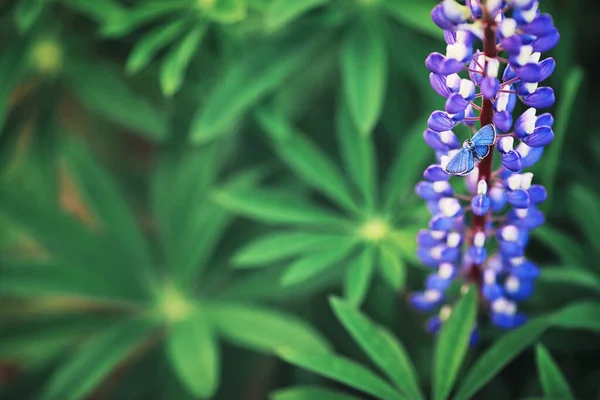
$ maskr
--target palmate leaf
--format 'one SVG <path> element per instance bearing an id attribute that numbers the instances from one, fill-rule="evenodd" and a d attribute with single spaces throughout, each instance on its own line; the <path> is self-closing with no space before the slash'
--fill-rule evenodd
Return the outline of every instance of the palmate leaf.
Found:
<path id="1" fill-rule="evenodd" d="M 16 3 L 15 15 L 17 26 L 21 33 L 27 32 L 33 26 L 43 13 L 45 4 L 45 0 L 24 0 Z"/>
<path id="2" fill-rule="evenodd" d="M 0 81 L 0 137 L 2 134 L 5 121 L 8 115 L 10 94 L 18 83 L 25 70 L 22 65 L 27 57 L 23 57 L 27 43 L 23 40 L 18 40 L 6 47 L 0 56 L 0 74 L 3 78 Z"/>
<path id="3" fill-rule="evenodd" d="M 121 37 L 144 25 L 164 16 L 183 9 L 188 5 L 188 1 L 178 0 L 167 2 L 156 2 L 150 6 L 138 6 L 137 8 L 126 10 L 121 8 L 118 13 L 116 8 L 111 8 L 111 12 L 103 21 L 104 23 L 101 28 L 100 32 L 103 36 L 112 38 Z"/>
<path id="4" fill-rule="evenodd" d="M 245 18 L 247 11 L 246 2 L 243 0 L 219 0 L 203 10 L 203 13 L 207 18 L 219 23 L 228 24 L 239 21 Z"/>
<path id="5" fill-rule="evenodd" d="M 269 396 L 269 400 L 313 400 L 317 399 L 322 400 L 361 400 L 357 397 L 356 397 L 329 389 L 307 386 L 298 386 L 300 387 L 295 387 L 279 390 L 273 393 Z"/>
<path id="6" fill-rule="evenodd" d="M 354 25 L 347 34 L 342 47 L 341 69 L 345 98 L 347 102 L 351 117 L 362 135 L 369 135 L 378 121 L 383 109 L 387 76 L 387 55 L 380 29 L 379 21 L 365 19 Z"/>
<path id="7" fill-rule="evenodd" d="M 266 11 L 266 22 L 265 20 L 266 30 L 273 31 L 283 28 L 306 13 L 328 3 L 330 0 L 273 0 L 269 5 Z"/>
<path id="8" fill-rule="evenodd" d="M 599 302 L 586 301 L 570 305 L 556 312 L 551 318 L 551 322 L 552 326 L 567 329 L 582 329 L 600 333 L 600 304 Z"/>
<path id="9" fill-rule="evenodd" d="M 507 364 L 525 349 L 535 342 L 550 325 L 550 320 L 546 318 L 538 318 L 527 323 L 526 325 L 506 334 L 496 341 L 471 367 L 460 386 L 454 398 L 456 400 L 465 400 L 470 399 L 498 373 Z"/>
<path id="10" fill-rule="evenodd" d="M 534 238 L 542 242 L 552 251 L 556 253 L 564 264 L 579 265 L 584 265 L 586 262 L 586 258 L 585 253 L 579 242 L 570 236 L 546 224 L 533 231 L 532 234 Z M 561 246 L 555 246 L 556 243 L 561 243 Z"/>
<path id="11" fill-rule="evenodd" d="M 400 258 L 396 251 L 385 246 L 381 246 L 379 250 L 378 266 L 383 278 L 394 291 L 400 291 L 404 286 L 406 278 L 406 267 L 401 257 Z"/>
<path id="12" fill-rule="evenodd" d="M 137 347 L 143 344 L 157 327 L 157 322 L 136 317 L 137 318 L 127 318 L 120 322 L 100 331 L 79 348 L 57 369 L 43 389 L 40 400 L 75 399 L 86 397 L 105 377 Z"/>
<path id="13" fill-rule="evenodd" d="M 312 353 L 320 353 L 329 351 L 331 345 L 315 329 L 301 319 L 274 309 L 253 305 L 246 305 L 231 303 L 213 303 L 208 306 L 207 311 L 217 331 L 226 339 L 234 343 L 247 348 L 264 352 L 271 353 L 288 348 L 308 351 Z"/>
<path id="14" fill-rule="evenodd" d="M 555 399 L 574 400 L 574 397 L 564 376 L 546 348 L 541 344 L 536 345 L 536 356 L 538 372 L 543 390 L 546 397 L 550 399 Z"/>
<path id="15" fill-rule="evenodd" d="M 542 269 L 541 275 L 539 279 L 542 283 L 554 284 L 562 286 L 567 285 L 573 285 L 600 292 L 600 278 L 586 269 L 563 266 L 551 268 L 546 267 Z"/>
<path id="16" fill-rule="evenodd" d="M 600 198 L 585 186 L 580 185 L 576 185 L 569 190 L 569 209 L 571 214 L 575 219 L 581 229 L 595 249 L 600 249 L 600 237 L 597 233 L 597 229 L 600 224 L 600 212 L 597 207 L 600 205 Z"/>
<path id="17" fill-rule="evenodd" d="M 182 383 L 196 396 L 203 398 L 211 398 L 219 387 L 220 357 L 217 341 L 207 318 L 199 312 L 194 312 L 183 320 L 174 324 L 167 339 L 168 358 Z"/>
<path id="18" fill-rule="evenodd" d="M 334 312 L 346 329 L 357 343 L 369 357 L 380 369 L 402 392 L 407 398 L 416 400 L 425 399 L 419 388 L 415 369 L 402 344 L 396 340 L 390 332 L 372 322 L 366 317 L 347 303 L 337 298 L 333 297 L 330 302 Z"/>
<path id="19" fill-rule="evenodd" d="M 98 23 L 102 24 L 114 18 L 119 14 L 125 13 L 126 11 L 117 0 L 97 0 L 93 2 L 89 2 L 88 0 L 60 0 L 69 7 L 85 15 Z"/>
<path id="20" fill-rule="evenodd" d="M 361 305 L 365 298 L 369 289 L 375 265 L 376 252 L 373 246 L 365 246 L 357 256 L 347 262 L 348 268 L 345 274 L 344 283 L 344 298 L 352 305 L 358 307 Z"/>
<path id="21" fill-rule="evenodd" d="M 448 320 L 443 323 L 436 345 L 434 359 L 433 392 L 433 398 L 436 400 L 446 399 L 452 389 L 460 367 L 467 352 L 471 333 L 475 325 L 475 319 L 477 311 L 477 290 L 471 286 L 466 293 L 462 296 L 458 303 L 453 309 Z"/>
<path id="22" fill-rule="evenodd" d="M 391 15 L 403 24 L 415 30 L 430 36 L 436 39 L 440 39 L 442 31 L 434 24 L 431 18 L 431 11 L 435 4 L 431 2 L 423 1 L 416 2 L 411 0 L 384 0 L 382 5 Z"/>
<path id="23" fill-rule="evenodd" d="M 367 368 L 355 362 L 339 356 L 328 354 L 319 354 L 290 350 L 282 350 L 277 353 L 282 359 L 294 365 L 308 370 L 322 376 L 344 384 L 383 400 L 402 400 L 406 398 L 401 395 L 391 386 Z"/>

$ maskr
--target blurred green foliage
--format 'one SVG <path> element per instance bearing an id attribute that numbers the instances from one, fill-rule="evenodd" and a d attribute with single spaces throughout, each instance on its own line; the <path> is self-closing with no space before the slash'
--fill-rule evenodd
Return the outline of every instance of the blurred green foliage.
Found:
<path id="1" fill-rule="evenodd" d="M 1 399 L 185 399 L 189 398 L 302 400 L 397 399 L 501 399 L 535 397 L 550 399 L 593 399 L 599 396 L 600 279 L 600 185 L 597 178 L 600 144 L 593 118 L 599 105 L 593 52 L 598 4 L 591 1 L 544 0 L 541 8 L 551 12 L 563 38 L 554 52 L 558 68 L 551 81 L 557 92 L 555 140 L 535 169 L 537 179 L 548 188 L 547 224 L 536 232 L 527 255 L 543 267 L 535 296 L 525 305 L 533 322 L 509 334 L 484 328 L 481 346 L 467 351 L 467 329 L 476 317 L 474 291 L 464 297 L 436 341 L 424 333 L 424 316 L 411 311 L 404 300 L 407 291 L 419 288 L 427 271 L 415 259 L 414 234 L 427 223 L 427 211 L 412 190 L 431 154 L 421 137 L 429 113 L 444 103 L 430 88 L 423 58 L 445 46 L 441 32 L 428 17 L 434 0 L 10 0 L 0 3 L 0 372 Z"/>

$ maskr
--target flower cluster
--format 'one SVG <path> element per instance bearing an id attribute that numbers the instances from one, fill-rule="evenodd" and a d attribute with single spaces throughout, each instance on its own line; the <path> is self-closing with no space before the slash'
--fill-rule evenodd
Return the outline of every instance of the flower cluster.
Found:
<path id="1" fill-rule="evenodd" d="M 428 321 L 429 330 L 435 333 L 451 310 L 446 303 L 450 288 L 458 279 L 477 284 L 483 306 L 489 309 L 491 322 L 508 330 L 526 322 L 526 316 L 517 310 L 517 304 L 531 296 L 539 267 L 524 257 L 530 231 L 544 223 L 544 216 L 537 206 L 547 198 L 543 186 L 532 184 L 534 174 L 522 171 L 535 164 L 554 137 L 552 115 L 546 113 L 539 115 L 537 110 L 551 106 L 555 100 L 552 88 L 539 85 L 554 71 L 555 61 L 551 57 L 540 61 L 540 53 L 554 48 L 560 37 L 550 16 L 539 12 L 537 0 L 467 0 L 464 6 L 453 0 L 444 0 L 431 11 L 432 19 L 444 32 L 447 54 L 433 53 L 425 60 L 432 88 L 446 99 L 445 110 L 434 111 L 428 121 L 428 128 L 424 133 L 425 142 L 435 150 L 437 163 L 428 167 L 416 187 L 417 194 L 426 201 L 432 217 L 428 228 L 418 233 L 418 256 L 423 263 L 434 270 L 427 279 L 425 291 L 411 294 L 412 305 L 423 311 L 439 311 Z M 453 129 L 461 123 L 474 132 L 476 122 L 481 127 L 492 124 L 497 134 L 489 152 L 461 182 L 455 182 L 446 170 L 446 164 L 468 143 L 460 141 Z M 525 106 L 526 111 L 513 121 L 518 98 Z M 501 160 L 496 170 L 491 169 L 495 146 Z M 482 49 L 477 49 L 477 42 L 483 43 Z M 476 341 L 476 329 L 471 340 Z"/>

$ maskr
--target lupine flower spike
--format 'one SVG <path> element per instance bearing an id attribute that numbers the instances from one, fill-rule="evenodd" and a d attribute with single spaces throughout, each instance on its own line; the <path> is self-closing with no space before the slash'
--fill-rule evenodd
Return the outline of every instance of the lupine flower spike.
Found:
<path id="1" fill-rule="evenodd" d="M 429 77 L 432 88 L 446 99 L 445 109 L 432 112 L 424 136 L 425 142 L 435 150 L 437 163 L 428 167 L 423 174 L 425 180 L 417 184 L 416 191 L 426 202 L 432 215 L 429 227 L 418 232 L 418 255 L 421 261 L 434 270 L 427 279 L 425 291 L 412 294 L 411 301 L 417 309 L 436 313 L 428 322 L 428 329 L 435 334 L 452 309 L 445 303 L 451 285 L 459 279 L 476 284 L 480 292 L 480 308 L 489 310 L 491 322 L 501 328 L 510 329 L 524 324 L 527 318 L 516 306 L 531 295 L 539 270 L 538 266 L 524 257 L 530 231 L 544 223 L 544 216 L 537 206 L 547 198 L 543 186 L 533 184 L 533 173 L 523 171 L 537 162 L 543 153 L 543 148 L 553 141 L 553 117 L 548 113 L 538 115 L 538 110 L 552 106 L 555 100 L 552 88 L 539 85 L 554 72 L 555 62 L 552 58 L 541 59 L 541 53 L 551 49 L 559 42 L 559 34 L 550 15 L 539 12 L 537 0 L 467 0 L 464 6 L 453 0 L 443 0 L 431 13 L 433 21 L 443 30 L 447 45 L 445 54 L 431 53 L 424 63 L 431 72 Z M 479 122 L 479 129 L 472 138 L 459 139 L 452 130 L 460 123 L 475 131 L 475 122 Z M 468 194 L 457 194 L 449 181 L 452 175 L 462 176 Z M 512 115 L 518 99 L 529 108 L 514 121 Z M 496 149 L 500 159 L 498 170 L 492 171 L 492 162 Z M 471 343 L 477 342 L 477 331 L 474 327 Z"/>

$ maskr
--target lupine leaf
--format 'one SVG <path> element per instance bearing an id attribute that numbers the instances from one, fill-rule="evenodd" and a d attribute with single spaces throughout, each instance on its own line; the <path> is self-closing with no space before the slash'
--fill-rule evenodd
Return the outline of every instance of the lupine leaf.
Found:
<path id="1" fill-rule="evenodd" d="M 299 386 L 280 390 L 273 393 L 269 396 L 270 400 L 345 400 L 361 400 L 358 398 L 350 395 L 324 388 L 305 386 Z"/>
<path id="2" fill-rule="evenodd" d="M 584 265 L 586 261 L 586 258 L 583 250 L 578 242 L 569 236 L 556 229 L 551 227 L 546 224 L 532 231 L 533 237 L 543 242 L 549 249 L 557 254 L 564 264 L 580 265 Z M 556 246 L 556 243 L 561 243 L 561 246 Z"/>
<path id="3" fill-rule="evenodd" d="M 345 98 L 348 104 L 351 117 L 362 135 L 369 135 L 377 123 L 382 112 L 385 95 L 387 76 L 387 57 L 383 39 L 378 24 L 364 21 L 355 25 L 347 34 L 342 47 L 342 53 L 341 68 Z"/>
<path id="4" fill-rule="evenodd" d="M 25 51 L 25 42 L 21 41 L 17 41 L 9 46 L 5 47 L 0 56 L 0 76 L 3 76 L 0 80 L 0 137 L 2 134 L 4 125 L 9 108 L 9 102 L 10 96 L 14 88 L 17 84 L 24 70 L 23 65 L 25 57 L 22 56 Z"/>
<path id="5" fill-rule="evenodd" d="M 555 399 L 574 400 L 574 397 L 565 378 L 547 350 L 541 343 L 536 346 L 536 357 L 539 377 L 545 396 L 549 399 Z"/>
<path id="6" fill-rule="evenodd" d="M 440 38 L 442 34 L 442 30 L 434 24 L 431 18 L 431 11 L 434 5 L 425 1 L 420 1 L 416 2 L 411 0 L 384 0 L 382 6 L 389 10 L 393 17 L 397 18 L 402 23 L 420 32 L 428 35 L 436 39 Z"/>
<path id="7" fill-rule="evenodd" d="M 587 270 L 579 268 L 559 267 L 550 268 L 546 267 L 541 270 L 540 282 L 553 283 L 560 285 L 574 285 L 592 289 L 590 290 L 600 291 L 600 278 Z"/>
<path id="8" fill-rule="evenodd" d="M 308 252 L 321 251 L 331 248 L 335 248 L 337 243 L 341 241 L 347 241 L 347 238 L 341 235 L 337 235 L 314 232 L 293 232 L 281 231 L 267 234 L 258 238 L 239 249 L 234 255 L 232 260 L 235 265 L 242 268 L 255 267 L 264 267 L 273 262 L 280 261 L 293 256 L 304 254 Z"/>
<path id="9" fill-rule="evenodd" d="M 162 62 L 160 74 L 160 78 L 161 88 L 164 95 L 169 97 L 175 94 L 180 88 L 184 79 L 186 70 L 207 30 L 206 26 L 200 25 L 186 34 L 184 38 L 177 44 L 173 46 Z"/>
<path id="10" fill-rule="evenodd" d="M 319 354 L 309 353 L 291 350 L 282 350 L 278 352 L 282 359 L 292 364 L 310 371 L 322 376 L 347 385 L 353 388 L 369 394 L 383 400 L 401 400 L 405 398 L 398 393 L 393 387 L 365 367 L 355 362 L 339 356 L 327 354 Z"/>
<path id="11" fill-rule="evenodd" d="M 388 248 L 381 246 L 379 253 L 379 257 L 378 266 L 385 280 L 394 291 L 400 291 L 404 286 L 406 278 L 406 267 L 399 256 L 394 252 Z"/>
<path id="12" fill-rule="evenodd" d="M 556 312 L 551 318 L 552 326 L 568 329 L 583 329 L 596 332 L 600 332 L 600 303 L 588 301 L 590 302 L 582 302 L 570 305 Z"/>
<path id="13" fill-rule="evenodd" d="M 285 121 L 266 112 L 261 112 L 259 116 L 259 120 L 272 139 L 273 147 L 279 156 L 304 182 L 318 190 L 335 202 L 350 211 L 357 211 L 358 209 L 347 186 L 346 181 L 337 166 L 318 148 L 301 133 Z"/>
<path id="14" fill-rule="evenodd" d="M 257 306 L 220 303 L 210 304 L 208 312 L 213 316 L 212 320 L 221 335 L 232 342 L 248 348 L 270 353 L 286 348 L 315 352 L 327 352 L 330 346 L 326 339 L 311 326 L 299 318 L 273 309 Z"/>
<path id="15" fill-rule="evenodd" d="M 219 204 L 232 212 L 268 223 L 301 225 L 342 226 L 348 224 L 345 220 L 328 211 L 309 203 L 275 190 L 256 189 L 251 191 L 245 190 L 221 190 L 215 193 L 214 199 Z"/>
<path id="16" fill-rule="evenodd" d="M 402 344 L 395 339 L 391 333 L 375 324 L 354 308 L 340 299 L 333 297 L 330 302 L 335 314 L 353 338 L 369 357 L 409 399 L 425 399 L 419 388 L 415 369 Z"/>
<path id="17" fill-rule="evenodd" d="M 236 22 L 242 20 L 246 15 L 247 10 L 245 1 L 241 0 L 219 0 L 211 5 L 211 6 L 203 10 L 204 15 L 209 19 L 221 23 L 226 24 Z"/>
<path id="18" fill-rule="evenodd" d="M 274 31 L 284 27 L 298 18 L 303 14 L 325 4 L 330 0 L 273 0 L 267 8 L 265 25 L 268 30 Z"/>
<path id="19" fill-rule="evenodd" d="M 564 141 L 568 135 L 567 129 L 568 129 L 572 113 L 579 90 L 584 78 L 584 70 L 579 66 L 576 65 L 571 67 L 565 79 L 562 87 L 563 91 L 560 97 L 556 118 L 556 124 L 553 128 L 555 134 L 555 138 L 552 144 L 545 153 L 544 160 L 544 167 L 539 169 L 539 173 L 548 193 L 548 199 L 544 207 L 550 207 L 554 192 L 554 187 Z"/>
<path id="20" fill-rule="evenodd" d="M 145 341 L 156 327 L 156 322 L 138 319 L 129 318 L 121 322 L 99 332 L 81 347 L 60 366 L 52 376 L 44 389 L 40 400 L 71 399 L 85 398 L 106 376 L 138 346 Z"/>
<path id="21" fill-rule="evenodd" d="M 284 273 L 281 279 L 282 286 L 292 286 L 303 282 L 307 280 L 329 268 L 333 268 L 338 264 L 346 264 L 345 259 L 356 245 L 355 240 L 349 238 L 343 243 L 339 243 L 336 247 L 332 248 L 325 252 L 318 252 L 298 259 L 291 263 Z"/>
<path id="22" fill-rule="evenodd" d="M 550 320 L 545 318 L 538 318 L 540 319 L 530 321 L 525 325 L 513 331 L 507 333 L 495 342 L 487 352 L 482 355 L 471 367 L 459 388 L 453 400 L 465 400 L 470 399 L 498 373 L 507 364 L 525 349 L 535 342 L 550 325 Z"/>
<path id="23" fill-rule="evenodd" d="M 453 309 L 448 320 L 443 323 L 436 345 L 434 359 L 433 392 L 433 398 L 436 400 L 442 400 L 447 398 L 451 391 L 458 373 L 460 367 L 467 352 L 471 333 L 474 327 L 477 310 L 477 290 L 471 286 L 465 295 L 464 294 Z"/>
<path id="24" fill-rule="evenodd" d="M 366 246 L 361 252 L 361 253 L 352 260 L 348 261 L 348 269 L 345 275 L 344 286 L 344 296 L 347 301 L 354 306 L 359 307 L 364 300 L 368 291 L 372 278 L 373 272 L 375 265 L 375 259 L 376 255 L 375 250 L 372 246 Z"/>
<path id="25" fill-rule="evenodd" d="M 15 14 L 17 25 L 21 33 L 28 32 L 40 17 L 44 10 L 44 0 L 24 0 L 20 1 L 16 4 Z"/>
<path id="26" fill-rule="evenodd" d="M 101 29 L 101 35 L 108 37 L 122 37 L 136 29 L 157 19 L 187 6 L 187 2 L 176 0 L 169 2 L 155 3 L 148 7 L 139 7 L 135 9 L 119 12 L 112 12 L 107 16 Z"/>
<path id="27" fill-rule="evenodd" d="M 65 75 L 67 86 L 83 105 L 103 117 L 132 129 L 152 140 L 161 141 L 166 138 L 167 130 L 167 123 L 165 113 L 156 108 L 146 100 L 131 91 L 122 78 L 107 66 L 79 58 L 65 65 Z"/>
<path id="28" fill-rule="evenodd" d="M 596 249 L 600 249 L 600 237 L 597 233 L 597 229 L 600 224 L 600 212 L 597 207 L 600 203 L 600 198 L 594 194 L 591 190 L 581 185 L 574 185 L 568 192 L 569 195 L 570 205 L 569 209 L 581 229 L 585 234 L 590 243 L 594 245 Z"/>
<path id="29" fill-rule="evenodd" d="M 377 199 L 377 176 L 374 145 L 371 137 L 366 137 L 358 132 L 349 114 L 348 107 L 344 104 L 343 100 L 339 100 L 338 110 L 336 116 L 336 130 L 338 142 L 346 171 L 354 183 L 361 193 L 366 206 L 371 211 Z"/>
<path id="30" fill-rule="evenodd" d="M 61 0 L 71 8 L 87 16 L 97 22 L 101 23 L 105 23 L 109 20 L 116 17 L 114 16 L 117 14 L 125 13 L 125 9 L 115 0 L 96 0 L 92 2 L 88 0 Z"/>
<path id="31" fill-rule="evenodd" d="M 178 377 L 185 386 L 195 395 L 202 398 L 212 398 L 219 385 L 220 361 L 218 344 L 207 319 L 198 312 L 193 312 L 190 316 L 181 321 L 174 324 L 167 340 L 168 357 Z"/>
<path id="32" fill-rule="evenodd" d="M 159 26 L 143 36 L 132 50 L 128 57 L 126 64 L 126 71 L 131 74 L 136 73 L 148 66 L 152 60 L 159 51 L 170 43 L 183 31 L 186 23 L 182 20 L 178 20 L 163 26 Z"/>

